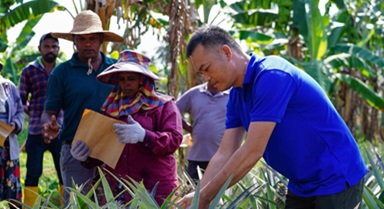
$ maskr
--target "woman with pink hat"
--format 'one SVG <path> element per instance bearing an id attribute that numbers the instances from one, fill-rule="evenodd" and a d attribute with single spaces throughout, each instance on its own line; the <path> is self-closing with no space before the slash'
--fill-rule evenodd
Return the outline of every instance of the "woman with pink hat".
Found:
<path id="1" fill-rule="evenodd" d="M 159 79 L 155 74 L 150 71 L 149 66 L 150 59 L 143 55 L 132 51 L 126 50 L 121 52 L 119 60 L 101 73 L 97 77 L 101 82 L 109 84 L 115 84 L 115 87 L 110 94 L 103 105 L 102 109 L 106 115 L 126 122 L 126 124 L 115 124 L 114 128 L 119 140 L 125 146 L 115 170 L 105 165 L 116 177 L 128 179 L 127 176 L 137 181 L 143 181 L 147 190 L 151 192 L 156 185 L 155 199 L 160 206 L 166 197 L 177 187 L 176 160 L 173 153 L 179 148 L 182 138 L 182 123 L 180 114 L 172 98 L 155 92 L 154 81 Z M 88 166 L 97 166 L 96 160 L 92 160 L 89 156 L 90 150 L 84 142 L 78 141 L 72 147 L 71 152 L 74 157 Z M 107 177 L 115 195 L 119 194 L 121 187 L 115 179 L 107 174 Z M 127 191 L 122 196 L 124 203 L 130 202 L 131 198 Z"/>

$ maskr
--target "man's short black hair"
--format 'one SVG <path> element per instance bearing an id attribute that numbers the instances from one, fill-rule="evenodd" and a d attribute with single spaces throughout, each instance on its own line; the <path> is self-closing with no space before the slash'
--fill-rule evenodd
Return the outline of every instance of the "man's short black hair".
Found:
<path id="1" fill-rule="evenodd" d="M 241 47 L 239 45 L 227 31 L 217 26 L 211 25 L 207 25 L 201 27 L 195 31 L 188 43 L 187 46 L 186 52 L 187 58 L 189 58 L 197 46 L 200 44 L 205 48 L 215 47 L 218 46 L 223 45 L 227 45 L 233 49 L 238 51 L 240 52 L 241 51 Z"/>
<path id="2" fill-rule="evenodd" d="M 41 45 L 42 41 L 46 39 L 53 39 L 57 42 L 60 42 L 57 40 L 59 39 L 54 37 L 50 34 L 52 33 L 47 33 L 43 35 L 42 35 L 39 42 L 39 45 Z"/>

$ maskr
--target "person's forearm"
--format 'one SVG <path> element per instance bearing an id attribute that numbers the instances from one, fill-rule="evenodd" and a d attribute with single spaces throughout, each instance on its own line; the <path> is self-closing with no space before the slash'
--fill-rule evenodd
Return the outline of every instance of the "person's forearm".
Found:
<path id="1" fill-rule="evenodd" d="M 236 149 L 228 160 L 225 164 L 221 164 L 222 169 L 217 171 L 217 173 L 209 182 L 205 182 L 204 188 L 202 188 L 200 196 L 202 206 L 209 205 L 210 201 L 214 198 L 227 179 L 233 174 L 233 177 L 229 185 L 230 187 L 237 182 L 245 176 L 254 166 L 260 159 L 262 157 L 268 142 L 270 136 L 275 126 L 275 122 L 252 122 L 250 126 L 246 141 L 240 148 Z"/>
<path id="2" fill-rule="evenodd" d="M 29 115 L 29 106 L 27 105 L 23 105 L 23 109 L 25 114 Z"/>
<path id="3" fill-rule="evenodd" d="M 51 116 L 53 115 L 57 116 L 58 112 L 59 111 L 45 110 L 44 110 L 41 116 L 40 121 L 41 119 L 41 124 L 50 123 L 51 121 Z"/>
<path id="4" fill-rule="evenodd" d="M 221 170 L 236 151 L 236 150 L 240 148 L 242 141 L 243 141 L 245 132 L 244 129 L 238 128 L 234 129 L 224 131 L 224 135 L 219 148 L 215 154 L 210 160 L 206 170 L 201 181 L 201 188 L 203 187 L 217 175 Z"/>
<path id="5" fill-rule="evenodd" d="M 224 155 L 218 152 L 217 152 L 210 160 L 202 179 L 201 178 L 200 187 L 202 188 L 216 176 L 217 174 L 223 168 L 222 164 L 223 166 L 228 160 L 231 156 L 229 155 Z"/>
<path id="6" fill-rule="evenodd" d="M 215 173 L 212 173 L 214 177 L 206 178 L 211 180 L 207 182 L 202 182 L 202 189 L 200 195 L 200 199 L 203 204 L 209 204 L 214 198 L 220 190 L 224 184 L 230 177 L 233 173 L 233 177 L 228 187 L 230 187 L 243 178 L 254 166 L 261 157 L 261 154 L 253 154 L 246 151 L 243 146 L 234 153 L 230 159 L 226 160 L 227 162 L 224 167 L 217 167 Z M 204 178 L 206 174 L 205 172 Z"/>
<path id="7" fill-rule="evenodd" d="M 192 126 L 184 120 L 182 120 L 182 125 L 183 129 L 187 131 L 188 133 L 192 133 Z"/>
<path id="8" fill-rule="evenodd" d="M 201 178 L 200 186 L 201 190 L 200 191 L 200 206 L 205 205 L 209 205 L 209 204 L 213 199 L 216 195 L 217 193 L 220 189 L 222 184 L 218 185 L 213 184 L 211 183 L 213 180 L 222 169 L 224 164 L 226 163 L 231 156 L 232 155 L 224 155 L 218 152 L 211 158 L 211 159 L 204 174 L 202 180 Z M 205 196 L 208 194 L 210 196 Z"/>

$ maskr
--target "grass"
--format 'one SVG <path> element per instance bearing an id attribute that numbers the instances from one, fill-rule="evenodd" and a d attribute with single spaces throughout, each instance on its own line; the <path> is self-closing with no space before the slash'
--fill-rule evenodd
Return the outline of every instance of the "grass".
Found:
<path id="1" fill-rule="evenodd" d="M 39 179 L 39 194 L 44 197 L 51 195 L 51 202 L 54 204 L 59 205 L 59 197 L 58 188 L 59 182 L 51 153 L 47 150 L 44 154 L 43 163 L 43 169 L 41 177 Z M 27 155 L 25 151 L 21 151 L 19 160 L 20 166 L 20 180 L 23 189 L 24 185 L 26 176 L 26 167 Z M 24 128 L 20 134 L 18 135 L 19 145 L 22 146 L 26 139 L 28 134 L 27 130 L 28 124 L 28 116 L 25 120 Z M 5 205 L 8 205 L 4 202 L 0 202 L 0 208 L 6 208 Z"/>
<path id="2" fill-rule="evenodd" d="M 255 208 L 265 209 L 263 208 L 282 209 L 285 199 L 286 180 L 282 176 L 271 169 L 265 163 L 259 163 L 252 171 L 238 183 L 230 189 L 222 189 L 213 203 L 210 208 L 238 208 L 242 209 Z M 365 161 L 369 166 L 371 170 L 369 174 L 367 174 L 363 197 L 362 209 L 369 209 L 384 208 L 384 166 L 381 159 L 384 155 L 384 145 L 381 141 L 376 144 L 360 142 L 359 145 Z M 44 152 L 43 173 L 39 180 L 39 193 L 43 198 L 43 200 L 47 200 L 54 206 L 59 206 L 57 185 L 58 187 L 58 181 L 52 157 L 49 152 Z M 109 189 L 104 190 L 106 196 L 110 200 L 108 205 L 101 206 L 94 202 L 91 194 L 83 195 L 75 189 L 70 189 L 74 194 L 71 208 L 89 208 L 92 204 L 93 208 L 121 208 Z M 135 198 L 132 203 L 133 208 L 170 208 L 166 204 L 159 207 L 154 207 L 154 203 L 150 194 L 147 194 L 145 189 L 140 183 L 132 182 L 125 182 L 127 191 L 130 191 Z M 21 182 L 23 188 L 26 172 L 25 164 L 26 162 L 26 152 L 20 152 Z M 186 183 L 186 179 L 183 175 L 179 173 L 180 179 L 180 191 L 190 190 L 190 185 Z M 25 130 L 19 135 L 20 145 L 25 140 L 26 136 Z M 171 194 L 168 204 L 174 205 L 175 194 Z M 104 188 L 109 188 L 103 177 L 99 182 Z M 195 204 L 190 208 L 197 209 L 198 199 L 194 199 Z M 4 202 L 0 202 L 0 208 L 7 208 Z M 184 152 L 176 152 L 178 156 Z M 196 189 L 197 195 L 200 189 Z M 182 167 L 179 162 L 179 169 Z M 279 192 L 282 188 L 283 192 Z"/>
<path id="3" fill-rule="evenodd" d="M 46 151 L 44 154 L 43 165 L 43 172 L 40 178 L 39 179 L 39 194 L 44 197 L 51 195 L 52 201 L 53 203 L 57 203 L 58 206 L 59 204 L 58 193 L 58 189 L 59 181 L 57 177 L 57 174 L 54 165 L 52 156 L 50 152 Z M 26 165 L 27 155 L 24 151 L 20 153 L 20 165 L 21 179 L 20 179 L 23 189 L 24 187 L 25 180 L 26 174 Z"/>
<path id="4" fill-rule="evenodd" d="M 45 197 L 51 196 L 50 200 L 53 204 L 58 205 L 59 205 L 59 195 L 57 187 L 58 187 L 59 182 L 54 165 L 53 160 L 51 153 L 47 151 L 47 152 L 44 153 L 43 166 L 43 173 L 40 178 L 39 181 L 39 194 L 43 197 L 47 198 Z M 21 183 L 23 189 L 24 185 L 26 176 L 26 163 L 27 155 L 25 151 L 20 152 L 20 167 L 21 177 L 20 179 Z M 0 208 L 8 208 L 8 204 L 4 201 L 0 203 Z"/>
<path id="5" fill-rule="evenodd" d="M 210 208 L 238 208 L 242 209 L 253 208 L 258 208 L 262 209 L 266 208 L 279 209 L 283 208 L 284 200 L 284 193 L 280 194 L 279 189 L 279 185 L 286 185 L 286 179 L 271 169 L 265 163 L 259 163 L 247 176 L 229 190 L 222 189 Z M 382 161 L 377 159 L 382 157 L 384 152 L 384 145 L 381 143 L 375 145 L 364 143 L 360 143 L 361 148 L 365 162 L 370 165 L 371 171 L 367 176 L 366 186 L 364 190 L 363 198 L 362 209 L 369 209 L 382 208 L 384 199 L 383 183 L 382 180 L 384 176 Z M 52 157 L 48 151 L 44 156 L 44 170 L 39 184 L 40 194 L 44 199 L 51 195 L 50 202 L 55 205 L 59 205 L 57 187 L 57 179 Z M 153 206 L 154 202 L 141 184 L 133 182 L 133 183 L 126 182 L 126 189 L 131 191 L 134 196 L 136 201 L 132 202 L 135 208 L 168 208 L 169 205 Z M 77 208 L 86 208 L 92 205 L 92 208 L 106 208 L 94 202 L 90 195 L 84 196 L 80 192 L 73 190 L 76 199 L 75 203 L 82 202 Z M 108 207 L 113 208 L 121 208 L 115 200 L 108 188 L 104 193 L 110 199 Z M 26 153 L 22 152 L 20 157 L 22 178 L 22 184 L 25 176 L 25 167 Z M 198 199 L 194 199 L 195 204 L 190 208 L 197 209 Z M 109 187 L 103 178 L 100 183 L 102 183 L 104 188 Z M 181 187 L 186 186 L 182 182 Z M 170 200 L 172 206 L 175 203 Z"/>

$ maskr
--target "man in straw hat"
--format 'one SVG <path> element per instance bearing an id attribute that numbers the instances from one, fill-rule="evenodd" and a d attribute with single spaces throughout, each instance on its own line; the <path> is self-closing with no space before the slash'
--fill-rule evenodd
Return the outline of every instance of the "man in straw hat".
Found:
<path id="1" fill-rule="evenodd" d="M 95 168 L 89 169 L 82 166 L 80 161 L 74 159 L 70 153 L 71 144 L 83 112 L 85 108 L 100 112 L 100 108 L 114 86 L 97 81 L 96 77 L 101 71 L 117 61 L 107 57 L 99 50 L 103 41 L 122 42 L 124 38 L 114 33 L 103 30 L 100 18 L 94 12 L 87 10 L 78 14 L 74 20 L 73 27 L 71 31 L 67 33 L 52 33 L 53 37 L 65 39 L 73 42 L 76 50 L 71 59 L 61 64 L 54 69 L 49 78 L 43 114 L 41 118 L 44 138 L 47 144 L 58 136 L 62 142 L 61 157 L 60 163 L 65 190 L 64 195 L 64 199 L 67 203 L 69 195 L 67 187 L 72 187 L 72 180 L 78 185 L 86 183 L 83 192 L 87 192 L 90 187 L 90 181 L 95 175 Z M 60 109 L 64 109 L 64 119 L 63 126 L 60 127 L 57 122 L 56 117 Z"/>

